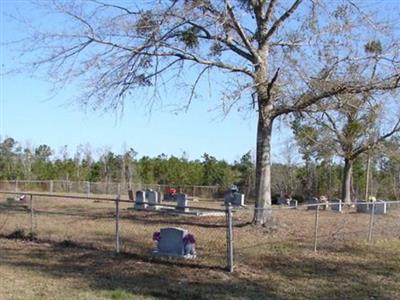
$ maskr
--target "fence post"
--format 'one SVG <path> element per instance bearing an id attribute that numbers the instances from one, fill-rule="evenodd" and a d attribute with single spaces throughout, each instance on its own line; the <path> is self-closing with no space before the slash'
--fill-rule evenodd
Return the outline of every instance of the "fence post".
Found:
<path id="1" fill-rule="evenodd" d="M 320 205 L 318 204 L 316 209 L 315 218 L 314 236 L 314 252 L 317 252 L 317 241 L 318 233 L 319 217 L 319 211 Z"/>
<path id="2" fill-rule="evenodd" d="M 232 208 L 230 203 L 228 203 L 226 207 L 227 223 L 227 267 L 229 272 L 233 272 L 234 266 L 234 262 L 233 241 L 233 229 L 232 212 Z"/>
<path id="3" fill-rule="evenodd" d="M 18 180 L 15 180 L 15 192 L 18 192 Z"/>
<path id="4" fill-rule="evenodd" d="M 90 182 L 88 180 L 86 183 L 87 187 L 86 185 L 87 189 L 86 187 L 87 197 L 91 196 L 90 195 L 90 188 L 91 190 L 90 186 Z"/>
<path id="5" fill-rule="evenodd" d="M 120 240 L 119 223 L 119 205 L 120 195 L 117 195 L 115 203 L 116 204 L 115 221 L 116 221 L 115 226 L 116 224 L 115 231 L 115 241 L 116 253 L 118 254 L 120 251 Z"/>
<path id="6" fill-rule="evenodd" d="M 34 209 L 33 196 L 34 195 L 30 194 L 30 228 L 31 226 L 30 231 L 31 235 L 33 235 L 34 231 Z"/>
<path id="7" fill-rule="evenodd" d="M 50 193 L 53 193 L 53 180 L 50 180 Z"/>
<path id="8" fill-rule="evenodd" d="M 370 216 L 369 227 L 368 237 L 368 241 L 369 243 L 372 239 L 372 235 L 374 220 L 375 206 L 375 202 L 372 202 L 372 207 Z"/>

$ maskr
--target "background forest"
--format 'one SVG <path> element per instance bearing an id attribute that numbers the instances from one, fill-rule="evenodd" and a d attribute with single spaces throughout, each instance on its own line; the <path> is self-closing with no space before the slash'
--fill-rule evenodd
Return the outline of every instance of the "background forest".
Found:
<path id="1" fill-rule="evenodd" d="M 77 181 L 135 183 L 181 186 L 199 185 L 210 186 L 220 186 L 222 191 L 234 182 L 249 197 L 253 196 L 255 179 L 255 162 L 251 151 L 244 154 L 239 160 L 229 163 L 206 153 L 199 159 L 191 160 L 187 158 L 185 152 L 179 157 L 161 154 L 156 157 L 143 156 L 138 159 L 138 153 L 132 148 L 127 149 L 123 154 L 116 154 L 106 148 L 94 150 L 89 144 L 78 146 L 72 156 L 66 146 L 57 152 L 47 145 L 32 146 L 23 144 L 9 137 L 2 140 L 0 144 L 0 180 L 64 180 Z M 299 144 L 299 148 L 302 155 L 302 163 L 294 162 L 293 155 L 297 148 L 288 146 L 282 155 L 284 163 L 273 163 L 272 168 L 272 179 L 273 195 L 277 196 L 281 192 L 290 193 L 299 200 L 312 196 L 326 195 L 330 197 L 340 197 L 343 164 L 329 153 L 314 151 L 306 145 Z M 372 151 L 370 169 L 370 194 L 383 198 L 400 200 L 400 138 L 393 137 Z M 365 189 L 367 162 L 367 154 L 359 156 L 355 162 L 353 172 L 353 197 L 363 200 Z"/>

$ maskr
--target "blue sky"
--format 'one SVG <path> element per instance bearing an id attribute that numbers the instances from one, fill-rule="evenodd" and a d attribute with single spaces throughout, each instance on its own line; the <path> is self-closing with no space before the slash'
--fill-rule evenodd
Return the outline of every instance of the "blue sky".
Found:
<path id="1" fill-rule="evenodd" d="M 94 149 L 109 148 L 114 152 L 121 153 L 124 144 L 135 149 L 140 156 L 146 155 L 155 156 L 162 153 L 179 156 L 185 151 L 189 159 L 198 159 L 204 152 L 232 162 L 250 150 L 255 151 L 256 133 L 256 116 L 253 112 L 244 114 L 233 111 L 226 118 L 221 117 L 221 111 L 215 109 L 218 104 L 219 99 L 204 87 L 200 99 L 195 101 L 187 112 L 172 113 L 170 108 L 157 104 L 151 113 L 130 99 L 126 100 L 124 113 L 118 116 L 114 113 L 105 113 L 83 109 L 72 100 L 78 95 L 79 89 L 76 85 L 69 85 L 63 90 L 55 94 L 51 92 L 51 85 L 44 79 L 32 78 L 29 74 L 3 75 L 5 71 L 13 68 L 19 64 L 11 48 L 2 44 L 22 37 L 23 30 L 20 24 L 7 16 L 17 12 L 22 15 L 27 14 L 37 21 L 41 18 L 32 8 L 27 1 L 15 1 L 1 0 L 1 61 L 2 71 L 0 87 L 0 137 L 12 137 L 23 144 L 28 142 L 34 145 L 47 144 L 57 151 L 66 144 L 71 153 L 81 144 L 90 143 Z M 275 130 L 273 141 L 273 161 L 282 161 L 280 153 L 287 140 L 287 129 Z M 177 97 L 177 89 L 171 89 L 163 103 L 172 103 Z"/>

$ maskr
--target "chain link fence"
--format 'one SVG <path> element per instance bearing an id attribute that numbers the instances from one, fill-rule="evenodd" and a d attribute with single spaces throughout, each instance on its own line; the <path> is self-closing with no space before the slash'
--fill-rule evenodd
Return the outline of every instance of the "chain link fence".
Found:
<path id="1" fill-rule="evenodd" d="M 188 206 L 189 212 L 176 211 L 174 202 L 170 201 L 158 204 L 158 209 L 135 210 L 133 202 L 116 196 L 112 198 L 93 197 L 89 198 L 67 195 L 27 193 L 22 201 L 15 201 L 16 194 L 21 197 L 22 193 L 0 192 L 0 233 L 3 237 L 33 239 L 54 243 L 66 247 L 88 247 L 101 250 L 120 252 L 145 260 L 163 260 L 172 263 L 233 270 L 233 266 L 248 268 L 258 267 L 264 263 L 272 263 L 280 257 L 287 257 L 295 253 L 334 253 L 354 251 L 353 245 L 364 245 L 383 240 L 400 239 L 400 202 L 355 203 L 351 205 L 341 205 L 341 212 L 337 203 L 312 204 L 293 207 L 272 207 L 273 225 L 262 227 L 252 225 L 254 207 L 250 205 L 242 208 L 224 207 L 222 202 L 203 202 L 201 207 Z M 182 227 L 195 237 L 197 257 L 192 260 L 187 260 L 156 257 L 153 252 L 157 247 L 153 237 L 161 228 Z"/>
<path id="2" fill-rule="evenodd" d="M 156 260 L 173 261 L 178 264 L 224 269 L 228 268 L 227 263 L 227 222 L 225 209 L 219 204 L 213 207 L 186 207 L 187 212 L 176 211 L 174 202 L 163 202 L 154 209 L 150 206 L 145 210 L 134 210 L 134 202 L 114 196 L 116 198 L 81 198 L 76 196 L 30 193 L 0 192 L 0 236 L 11 238 L 33 240 L 52 243 L 64 247 L 87 247 L 104 251 L 113 251 L 136 257 L 145 260 Z M 185 228 L 195 239 L 196 259 L 177 259 L 155 256 L 156 243 L 153 239 L 153 234 L 163 228 Z"/>
<path id="3" fill-rule="evenodd" d="M 37 192 L 60 193 L 82 194 L 89 195 L 114 195 L 118 194 L 123 195 L 127 195 L 129 189 L 136 190 L 141 190 L 150 189 L 164 193 L 168 188 L 173 187 L 178 191 L 176 192 L 184 193 L 199 200 L 213 200 L 224 197 L 223 196 L 225 189 L 224 187 L 216 186 L 204 186 L 166 185 L 154 184 L 132 183 L 102 182 L 76 181 L 60 180 L 16 180 L 12 181 L 0 181 L 0 190 L 18 192 L 25 192 L 32 191 Z"/>
<path id="4" fill-rule="evenodd" d="M 314 252 L 327 253 L 351 252 L 353 248 L 359 245 L 368 247 L 369 243 L 385 240 L 400 239 L 400 201 L 387 201 L 371 203 L 360 202 L 349 205 L 341 205 L 341 211 L 337 211 L 339 204 L 334 203 L 302 205 L 295 208 L 284 206 L 271 208 L 274 221 L 272 226 L 254 227 L 252 220 L 254 211 L 252 207 L 235 210 L 234 223 L 234 253 L 235 265 L 242 266 L 256 266 L 263 261 L 273 262 L 273 257 L 287 257 L 294 253 L 310 253 Z M 388 208 L 383 214 L 383 206 Z M 366 206 L 369 208 L 359 209 Z"/>

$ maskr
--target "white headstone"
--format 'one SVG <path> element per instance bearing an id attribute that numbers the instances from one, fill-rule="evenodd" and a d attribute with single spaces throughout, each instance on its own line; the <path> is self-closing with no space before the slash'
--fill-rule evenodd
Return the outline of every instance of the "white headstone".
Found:
<path id="1" fill-rule="evenodd" d="M 187 208 L 188 204 L 187 194 L 179 193 L 176 196 L 177 201 L 177 205 L 176 209 L 184 212 L 188 212 L 190 210 Z"/>
<path id="2" fill-rule="evenodd" d="M 135 206 L 133 206 L 137 209 L 146 209 L 147 207 L 147 203 L 146 199 L 145 195 L 146 196 L 144 191 L 137 191 L 136 193 L 135 202 Z"/>

